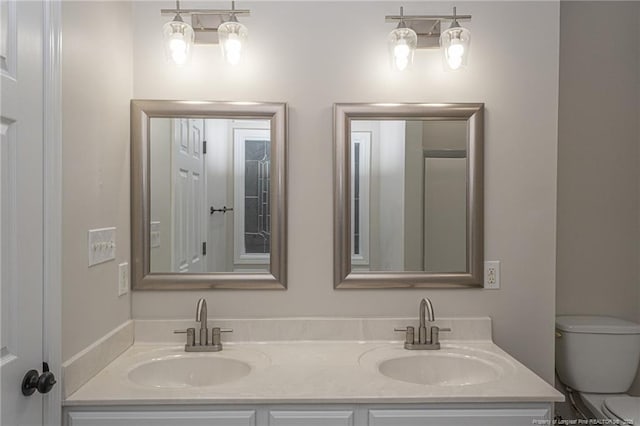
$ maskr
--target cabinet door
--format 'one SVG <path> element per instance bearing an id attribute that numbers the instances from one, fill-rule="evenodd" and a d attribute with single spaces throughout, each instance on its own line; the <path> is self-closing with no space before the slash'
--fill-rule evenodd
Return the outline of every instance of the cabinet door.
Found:
<path id="1" fill-rule="evenodd" d="M 269 418 L 269 426 L 353 426 L 353 411 L 346 411 L 270 411 Z"/>
<path id="2" fill-rule="evenodd" d="M 255 410 L 246 411 L 196 411 L 192 412 L 184 411 L 146 411 L 124 412 L 70 412 L 68 418 L 68 426 L 255 426 Z"/>
<path id="3" fill-rule="evenodd" d="M 534 420 L 550 420 L 550 412 L 548 408 L 542 408 L 512 409 L 443 409 L 421 410 L 369 410 L 369 426 L 491 426 L 531 426 Z"/>

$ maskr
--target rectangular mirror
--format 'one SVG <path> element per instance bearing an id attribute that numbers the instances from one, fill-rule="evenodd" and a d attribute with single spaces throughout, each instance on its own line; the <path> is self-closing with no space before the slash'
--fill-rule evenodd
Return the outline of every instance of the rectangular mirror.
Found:
<path id="1" fill-rule="evenodd" d="M 133 100 L 132 105 L 132 271 L 133 289 L 286 288 L 286 104 L 161 101 Z"/>
<path id="2" fill-rule="evenodd" d="M 483 168 L 483 104 L 336 104 L 335 109 L 335 188 L 334 237 L 335 261 L 334 284 L 336 288 L 461 287 L 482 286 L 483 240 L 482 196 Z"/>

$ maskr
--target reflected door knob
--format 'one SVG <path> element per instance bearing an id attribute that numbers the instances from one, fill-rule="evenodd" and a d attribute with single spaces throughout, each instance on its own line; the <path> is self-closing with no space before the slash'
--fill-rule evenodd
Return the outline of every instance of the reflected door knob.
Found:
<path id="1" fill-rule="evenodd" d="M 21 388 L 23 396 L 30 396 L 37 391 L 43 394 L 50 392 L 56 383 L 55 375 L 49 371 L 48 363 L 43 363 L 43 373 L 39 374 L 37 370 L 29 370 L 25 375 L 23 379 Z"/>

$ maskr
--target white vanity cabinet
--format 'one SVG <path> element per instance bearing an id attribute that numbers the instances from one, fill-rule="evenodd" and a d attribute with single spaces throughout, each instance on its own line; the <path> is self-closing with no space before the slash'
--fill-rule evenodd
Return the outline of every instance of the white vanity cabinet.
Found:
<path id="1" fill-rule="evenodd" d="M 542 424 L 551 419 L 551 408 L 542 406 L 526 408 L 462 408 L 458 409 L 452 408 L 426 409 L 386 409 L 382 410 L 376 409 L 369 410 L 367 426 L 421 426 L 425 425 L 442 426 L 484 426 L 530 426 L 537 423 Z"/>
<path id="2" fill-rule="evenodd" d="M 265 425 L 274 426 L 299 426 L 303 425 L 308 426 L 354 426 L 354 410 L 349 408 L 340 410 L 322 409 L 322 407 L 313 407 L 306 410 L 294 408 L 278 410 L 274 409 L 268 409 L 268 423 Z"/>
<path id="3" fill-rule="evenodd" d="M 252 426 L 256 425 L 255 410 L 222 411 L 186 411 L 184 407 L 182 411 L 153 410 L 153 407 L 139 407 L 134 411 L 116 411 L 118 408 L 102 411 L 69 411 L 66 415 L 66 426 L 73 426 Z"/>
<path id="4" fill-rule="evenodd" d="M 533 424 L 549 424 L 553 414 L 553 403 L 464 403 L 398 404 L 277 405 L 182 405 L 65 407 L 63 426 L 466 426 L 529 426 Z"/>

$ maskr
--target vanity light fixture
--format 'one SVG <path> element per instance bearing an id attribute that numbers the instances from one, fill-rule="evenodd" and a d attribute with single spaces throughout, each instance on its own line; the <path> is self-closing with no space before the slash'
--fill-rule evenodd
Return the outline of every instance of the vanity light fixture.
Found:
<path id="1" fill-rule="evenodd" d="M 391 63 L 393 68 L 401 71 L 408 68 L 413 61 L 414 49 L 430 49 L 441 48 L 443 60 L 446 70 L 459 70 L 466 66 L 468 58 L 471 36 L 470 31 L 460 25 L 459 21 L 471 19 L 471 15 L 457 15 L 456 7 L 453 8 L 453 15 L 404 15 L 404 11 L 401 6 L 399 15 L 386 16 L 386 22 L 394 23 L 398 21 L 398 26 L 389 35 L 389 51 Z M 443 21 L 451 21 L 449 28 L 441 32 Z"/>
<path id="2" fill-rule="evenodd" d="M 165 54 L 168 61 L 172 61 L 177 65 L 184 65 L 190 58 L 192 48 L 194 41 L 194 31 L 190 24 L 184 22 L 180 10 L 180 2 L 176 0 L 176 13 L 172 21 L 166 23 L 163 27 Z"/>
<path id="3" fill-rule="evenodd" d="M 443 31 L 440 37 L 440 43 L 444 61 L 450 70 L 457 70 L 465 67 L 467 62 L 471 35 L 469 30 L 460 26 L 457 19 L 456 6 L 453 9 L 453 19 L 449 29 Z"/>
<path id="4" fill-rule="evenodd" d="M 239 63 L 243 47 L 248 37 L 248 29 L 238 21 L 237 17 L 242 15 L 246 16 L 250 14 L 250 10 L 241 10 L 235 9 L 235 1 L 232 1 L 232 8 L 227 10 L 207 9 L 180 9 L 180 2 L 176 1 L 176 9 L 161 9 L 161 15 L 174 15 L 173 20 L 165 24 L 163 28 L 166 55 L 168 60 L 178 65 L 182 65 L 188 62 L 194 44 L 220 44 L 225 60 L 232 65 Z M 182 15 L 189 15 L 191 19 L 191 25 L 183 21 Z"/>
<path id="5" fill-rule="evenodd" d="M 400 9 L 400 20 L 397 27 L 389 33 L 388 42 L 391 64 L 393 69 L 399 71 L 403 71 L 409 67 L 413 62 L 414 54 L 417 44 L 418 37 L 415 31 L 407 26 L 404 20 L 404 11 L 402 6 Z"/>
<path id="6" fill-rule="evenodd" d="M 241 58 L 242 49 L 248 37 L 248 32 L 247 27 L 237 21 L 236 13 L 231 13 L 228 21 L 222 23 L 218 28 L 218 35 L 221 48 L 222 48 L 223 56 L 228 63 L 232 65 L 237 65 Z M 232 11 L 235 11 L 235 1 L 232 1 Z"/>

